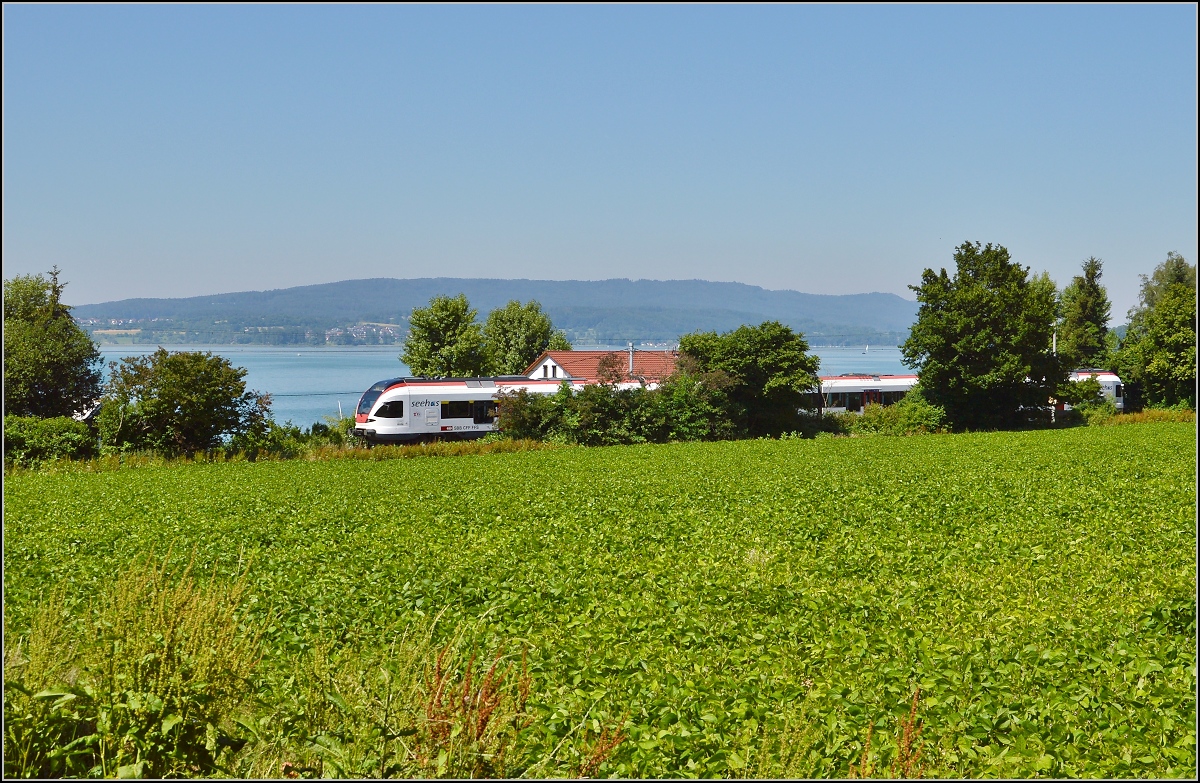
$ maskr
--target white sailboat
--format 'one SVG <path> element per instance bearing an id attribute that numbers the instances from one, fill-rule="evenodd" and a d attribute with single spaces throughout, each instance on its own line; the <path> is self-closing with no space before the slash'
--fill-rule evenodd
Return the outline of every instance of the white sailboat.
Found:
<path id="1" fill-rule="evenodd" d="M 869 350 L 869 344 L 866 344 L 864 348 L 863 354 L 867 354 Z"/>

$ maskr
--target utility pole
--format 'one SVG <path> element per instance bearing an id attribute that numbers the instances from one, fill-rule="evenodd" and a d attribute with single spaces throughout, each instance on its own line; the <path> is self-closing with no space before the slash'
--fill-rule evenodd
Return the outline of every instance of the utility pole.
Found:
<path id="1" fill-rule="evenodd" d="M 1057 328 L 1055 325 L 1052 335 L 1052 355 L 1057 358 Z M 1056 423 L 1056 419 L 1057 399 L 1054 399 L 1052 403 L 1051 412 L 1051 421 L 1052 425 Z"/>

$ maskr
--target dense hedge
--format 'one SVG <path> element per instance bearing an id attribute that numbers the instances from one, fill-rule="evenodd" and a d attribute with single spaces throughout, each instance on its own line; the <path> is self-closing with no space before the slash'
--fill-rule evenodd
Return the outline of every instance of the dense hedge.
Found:
<path id="1" fill-rule="evenodd" d="M 44 418 L 6 415 L 4 419 L 4 457 L 6 465 L 11 464 L 28 466 L 57 459 L 82 459 L 94 456 L 96 452 L 96 439 L 86 424 L 67 417 Z"/>

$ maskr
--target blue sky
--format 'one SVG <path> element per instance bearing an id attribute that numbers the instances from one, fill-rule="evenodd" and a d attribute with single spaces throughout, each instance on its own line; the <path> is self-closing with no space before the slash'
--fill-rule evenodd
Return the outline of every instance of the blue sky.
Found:
<path id="1" fill-rule="evenodd" d="M 1136 300 L 1137 279 L 1175 250 L 1195 263 L 1197 244 L 1197 15 L 1193 5 L 1123 6 L 283 6 L 4 6 L 3 249 L 5 276 L 62 267 L 70 303 L 285 287 L 363 277 L 702 278 L 821 293 L 888 291 L 907 296 L 924 267 L 952 266 L 953 247 L 965 240 L 1001 243 L 1022 263 L 1065 284 L 1089 255 L 1101 257 L 1117 320 Z"/>

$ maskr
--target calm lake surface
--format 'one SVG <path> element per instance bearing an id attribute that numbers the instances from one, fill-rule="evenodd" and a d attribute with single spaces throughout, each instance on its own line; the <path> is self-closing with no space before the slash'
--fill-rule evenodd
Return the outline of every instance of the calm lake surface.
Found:
<path id="1" fill-rule="evenodd" d="M 171 351 L 208 351 L 246 369 L 247 388 L 272 394 L 272 410 L 276 420 L 306 427 L 329 416 L 345 415 L 351 415 L 362 392 L 379 379 L 408 375 L 408 368 L 399 361 L 400 346 L 351 346 L 329 347 L 167 345 L 163 347 Z M 861 347 L 854 348 L 814 348 L 812 352 L 821 358 L 821 375 L 849 373 L 901 374 L 912 372 L 903 366 L 898 347 Z M 115 346 L 100 347 L 107 379 L 107 363 L 128 356 L 140 356 L 154 352 L 158 346 L 127 345 Z M 584 346 L 579 349 L 609 348 L 624 351 L 626 346 Z"/>

